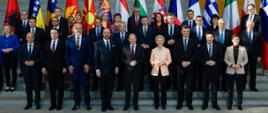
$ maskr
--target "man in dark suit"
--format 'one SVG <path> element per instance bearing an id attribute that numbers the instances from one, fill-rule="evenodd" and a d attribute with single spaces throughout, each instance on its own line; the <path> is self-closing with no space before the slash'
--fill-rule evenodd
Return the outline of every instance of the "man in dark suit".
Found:
<path id="1" fill-rule="evenodd" d="M 218 106 L 217 99 L 217 95 L 219 75 L 219 68 L 223 62 L 223 54 L 221 45 L 216 42 L 214 42 L 214 36 L 213 32 L 207 32 L 206 34 L 205 32 L 206 42 L 207 43 L 202 44 L 199 50 L 199 58 L 200 62 L 202 65 L 201 70 L 202 68 L 203 92 L 203 103 L 202 110 L 206 110 L 208 108 L 209 96 L 209 86 L 211 86 L 212 96 L 212 107 L 217 110 L 220 110 L 220 107 Z"/>
<path id="2" fill-rule="evenodd" d="M 20 43 L 23 43 L 23 39 L 26 35 L 27 31 L 28 28 L 29 30 L 28 19 L 28 12 L 26 11 L 22 11 L 20 14 L 21 20 L 19 22 L 19 27 L 17 31 L 16 29 L 16 34 L 17 34 L 20 40 Z"/>
<path id="3" fill-rule="evenodd" d="M 124 79 L 125 74 L 124 76 L 125 65 L 122 58 L 121 57 L 122 51 L 124 46 L 129 44 L 128 39 L 128 32 L 126 30 L 126 23 L 124 22 L 120 22 L 119 27 L 119 32 L 114 34 L 113 39 L 114 42 L 116 43 L 117 47 L 118 50 L 117 50 L 119 57 L 119 70 L 120 70 L 118 75 L 117 76 L 118 80 L 118 84 L 117 91 L 119 91 L 123 90 L 124 82 L 123 83 Z"/>
<path id="4" fill-rule="evenodd" d="M 95 63 L 96 74 L 100 79 L 100 91 L 102 103 L 102 111 L 111 110 L 113 110 L 113 108 L 111 104 L 111 101 L 114 83 L 114 74 L 117 75 L 119 71 L 118 62 L 118 57 L 116 45 L 111 39 L 111 30 L 107 28 L 103 30 L 103 39 L 96 42 L 94 50 L 94 59 Z"/>
<path id="5" fill-rule="evenodd" d="M 194 11 L 190 9 L 187 11 L 187 15 L 188 19 L 184 21 L 183 20 L 182 26 L 185 26 L 186 25 L 190 27 L 190 29 L 194 27 L 195 25 L 196 27 L 196 23 L 194 19 Z"/>
<path id="6" fill-rule="evenodd" d="M 53 17 L 51 20 L 51 25 L 50 25 L 46 27 L 46 31 L 48 36 L 50 35 L 50 30 L 54 28 L 58 29 L 59 33 L 59 39 L 65 41 L 66 41 L 66 39 L 68 35 L 68 27 L 63 28 L 65 27 L 64 26 L 60 26 L 60 22 L 58 18 L 57 17 Z"/>
<path id="7" fill-rule="evenodd" d="M 66 60 L 65 58 L 66 67 L 68 67 L 68 70 L 71 75 L 71 79 L 73 88 L 73 93 L 75 105 L 73 106 L 72 110 L 76 110 L 80 108 L 81 97 L 80 94 L 80 84 L 82 84 L 85 100 L 84 100 L 86 107 L 87 110 L 91 110 L 90 103 L 89 81 L 89 71 L 90 67 L 92 64 L 92 59 L 93 55 L 92 51 L 92 46 L 90 43 L 89 38 L 82 36 L 82 24 L 80 23 L 76 23 L 73 27 L 74 35 L 68 37 L 67 40 L 65 56 Z"/>
<path id="8" fill-rule="evenodd" d="M 46 42 L 48 39 L 45 32 L 44 31 L 44 30 L 38 27 L 36 27 L 36 18 L 31 17 L 28 19 L 29 27 L 27 30 L 27 33 L 30 32 L 34 34 L 35 36 L 35 40 L 34 40 L 36 44 L 39 44 L 42 48 L 45 41 Z"/>
<path id="9" fill-rule="evenodd" d="M 48 75 L 49 89 L 50 89 L 51 105 L 49 109 L 50 110 L 55 110 L 53 109 L 61 110 L 62 108 L 64 93 L 64 75 L 66 72 L 67 71 L 64 64 L 65 42 L 65 41 L 59 39 L 59 30 L 55 28 L 52 28 L 50 31 L 50 35 L 51 39 L 45 44 L 43 54 L 43 65 L 42 72 L 44 75 Z M 56 97 L 56 93 L 57 91 L 57 95 Z"/>
<path id="10" fill-rule="evenodd" d="M 261 38 L 259 33 L 254 31 L 254 21 L 250 20 L 248 20 L 246 24 L 247 28 L 247 29 L 243 31 L 240 35 L 241 41 L 241 45 L 245 47 L 249 56 L 248 58 L 249 60 L 248 64 L 247 64 L 245 69 L 248 70 L 249 68 L 249 72 L 250 80 L 249 87 L 251 91 L 258 91 L 256 87 L 256 68 L 257 62 L 261 62 L 262 53 L 262 49 Z"/>
<path id="11" fill-rule="evenodd" d="M 225 28 L 225 20 L 222 18 L 221 17 L 218 21 L 218 27 L 219 29 L 215 31 L 214 30 L 215 42 L 216 42 L 222 46 L 222 53 L 225 54 L 225 51 L 228 46 L 232 45 L 231 39 L 232 35 L 232 32 L 229 30 Z M 227 91 L 226 86 L 227 79 L 227 75 L 225 74 L 226 72 L 226 65 L 223 60 L 223 63 L 221 63 L 220 70 L 220 78 L 221 90 L 223 91 Z"/>
<path id="12" fill-rule="evenodd" d="M 134 96 L 133 99 L 134 110 L 136 111 L 139 109 L 138 106 L 138 100 L 139 96 L 138 91 L 139 93 L 140 83 L 143 82 L 140 78 L 142 75 L 141 71 L 144 60 L 144 52 L 142 47 L 138 44 L 137 43 L 137 38 L 135 34 L 130 34 L 128 39 L 130 44 L 123 47 L 122 56 L 122 58 L 126 67 L 125 72 L 125 90 L 126 94 L 125 101 L 125 105 L 124 110 L 128 110 L 130 106 L 131 94 L 131 86 L 133 85 Z"/>
<path id="13" fill-rule="evenodd" d="M 167 15 L 168 23 L 168 35 L 166 36 L 165 37 L 167 41 L 164 42 L 166 42 L 165 45 L 170 51 L 173 59 L 174 58 L 174 54 L 173 56 L 174 50 L 173 51 L 175 43 L 177 41 L 179 36 L 181 35 L 180 31 L 180 26 L 179 26 L 174 23 L 174 18 L 175 20 L 174 14 L 170 13 Z M 172 89 L 177 89 L 176 81 L 177 83 L 176 76 L 175 72 L 176 68 L 174 61 L 173 64 L 172 62 L 170 66 L 169 64 L 170 77 L 171 77 L 169 84 L 169 86 L 171 86 L 174 88 Z"/>
<path id="14" fill-rule="evenodd" d="M 64 28 L 68 30 L 68 20 L 63 17 L 62 16 L 62 9 L 60 7 L 56 7 L 54 13 L 56 18 L 57 17 L 59 21 L 59 26 L 62 28 Z M 49 27 L 52 23 L 52 20 L 50 20 Z"/>
<path id="15" fill-rule="evenodd" d="M 149 61 L 150 61 L 150 56 L 152 48 L 154 48 L 156 46 L 154 42 L 155 32 L 151 26 L 149 25 L 149 21 L 148 17 L 141 17 L 141 24 L 142 22 L 141 26 L 139 26 L 137 37 L 138 39 L 138 43 L 141 44 L 141 45 L 144 50 L 145 55 L 144 64 L 142 70 L 142 74 L 141 81 L 144 81 L 144 76 L 145 76 L 149 77 L 151 69 L 151 65 Z M 140 89 L 141 90 L 145 89 L 144 88 L 144 82 L 141 82 Z"/>
<path id="16" fill-rule="evenodd" d="M 248 14 L 243 17 L 241 21 L 241 25 L 240 28 L 241 26 L 240 30 L 243 31 L 247 29 L 246 24 L 248 20 L 252 20 L 255 24 L 254 29 L 253 27 L 254 32 L 262 33 L 262 24 L 261 17 L 255 14 L 255 12 L 256 8 L 254 4 L 249 4 L 247 8 L 248 10 Z"/>
<path id="17" fill-rule="evenodd" d="M 133 15 L 129 17 L 127 25 L 128 29 L 128 32 L 131 33 L 137 34 L 138 28 L 141 24 L 140 17 L 140 8 L 136 7 L 134 7 Z"/>
<path id="18" fill-rule="evenodd" d="M 41 108 L 40 103 L 40 93 L 41 75 L 41 48 L 39 44 L 34 43 L 35 38 L 33 33 L 27 33 L 26 36 L 27 43 L 21 46 L 20 48 L 19 55 L 19 59 L 21 66 L 21 71 L 22 75 L 24 78 L 24 80 L 26 88 L 27 100 L 27 104 L 25 108 L 24 109 L 26 110 L 31 108 L 32 106 L 33 100 L 33 96 L 32 92 L 34 89 L 35 95 L 35 99 L 36 109 L 40 109 Z"/>
<path id="19" fill-rule="evenodd" d="M 186 104 L 188 108 L 188 109 L 193 110 L 192 101 L 192 78 L 195 73 L 194 72 L 194 67 L 197 57 L 197 52 L 198 48 L 197 47 L 197 43 L 195 39 L 196 38 L 191 35 L 190 34 L 190 28 L 187 26 L 183 26 L 181 31 L 182 35 L 182 37 L 180 37 L 175 45 L 174 50 L 174 57 L 176 65 L 177 75 L 177 82 L 178 92 L 177 90 L 178 96 L 178 100 L 177 98 L 178 104 L 176 108 L 177 109 L 181 109 L 183 104 L 185 89 L 186 91 Z M 186 84 L 186 90 L 184 87 Z"/>

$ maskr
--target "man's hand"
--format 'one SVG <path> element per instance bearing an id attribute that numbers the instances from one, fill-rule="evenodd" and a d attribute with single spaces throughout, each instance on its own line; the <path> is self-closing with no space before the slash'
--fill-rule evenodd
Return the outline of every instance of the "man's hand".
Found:
<path id="1" fill-rule="evenodd" d="M 96 76 L 100 78 L 101 76 L 101 71 L 100 70 L 96 70 Z"/>
<path id="2" fill-rule="evenodd" d="M 44 76 L 48 75 L 46 68 L 43 67 L 42 70 L 43 75 L 46 75 Z"/>
<path id="3" fill-rule="evenodd" d="M 262 58 L 261 57 L 257 57 L 257 62 L 261 62 Z"/>
<path id="4" fill-rule="evenodd" d="M 132 67 L 137 65 L 137 61 L 136 60 L 132 60 L 129 65 L 132 66 Z"/>
<path id="5" fill-rule="evenodd" d="M 141 44 L 141 45 L 144 49 L 148 49 L 149 47 L 149 45 L 147 44 L 143 44 L 145 43 Z"/>
<path id="6" fill-rule="evenodd" d="M 67 73 L 67 69 L 65 68 L 64 67 L 62 73 L 65 74 Z"/>
<path id="7" fill-rule="evenodd" d="M 189 66 L 190 64 L 190 62 L 188 61 L 182 61 L 181 65 L 182 65 L 183 68 L 185 68 Z"/>
<path id="8" fill-rule="evenodd" d="M 119 71 L 119 67 L 115 67 L 115 74 L 118 75 Z"/>
<path id="9" fill-rule="evenodd" d="M 168 40 L 167 44 L 170 45 L 174 45 L 175 44 L 175 40 L 173 39 L 169 39 L 171 40 Z"/>
<path id="10" fill-rule="evenodd" d="M 74 68 L 72 65 L 68 67 L 68 72 L 69 70 L 70 74 L 73 74 Z"/>
<path id="11" fill-rule="evenodd" d="M 85 64 L 83 68 L 84 68 L 84 72 L 87 73 L 89 72 L 90 66 L 86 64 Z"/>

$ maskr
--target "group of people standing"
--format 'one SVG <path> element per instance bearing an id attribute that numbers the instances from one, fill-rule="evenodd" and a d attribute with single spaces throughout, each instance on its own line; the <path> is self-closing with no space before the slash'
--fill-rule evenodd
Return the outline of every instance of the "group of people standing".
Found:
<path id="1" fill-rule="evenodd" d="M 232 110 L 234 83 L 236 83 L 238 104 L 238 109 L 242 111 L 243 92 L 245 89 L 247 75 L 250 75 L 250 90 L 254 91 L 258 91 L 256 87 L 256 64 L 261 61 L 262 50 L 260 41 L 261 25 L 260 17 L 254 14 L 254 4 L 248 5 L 248 14 L 242 20 L 240 35 L 232 35 L 231 31 L 225 28 L 225 20 L 217 15 L 214 15 L 211 20 L 211 25 L 208 29 L 203 26 L 203 16 L 197 16 L 194 21 L 194 13 L 191 9 L 187 11 L 188 19 L 183 22 L 181 26 L 174 24 L 174 14 L 168 13 L 166 23 L 161 13 L 156 13 L 151 25 L 149 22 L 149 18 L 140 16 L 140 8 L 134 8 L 133 16 L 129 17 L 128 22 L 122 22 L 120 14 L 115 14 L 113 24 L 103 20 L 106 15 L 96 18 L 95 23 L 96 27 L 90 30 L 87 37 L 83 35 L 83 26 L 80 20 L 81 15 L 78 11 L 71 24 L 61 16 L 62 8 L 55 8 L 55 14 L 45 32 L 43 29 L 36 27 L 36 19 L 28 16 L 26 11 L 21 11 L 21 17 L 20 26 L 15 33 L 11 33 L 11 28 L 7 23 L 4 27 L 4 33 L 0 38 L 0 69 L 5 71 L 5 91 L 16 91 L 17 65 L 18 61 L 21 69 L 21 74 L 25 82 L 27 98 L 27 104 L 24 110 L 29 109 L 33 106 L 33 96 L 32 91 L 35 91 L 35 100 L 36 109 L 40 109 L 40 91 L 42 88 L 43 75 L 47 76 L 48 80 L 51 103 L 49 110 L 62 110 L 64 91 L 64 81 L 66 75 L 70 75 L 74 102 L 73 110 L 79 109 L 81 104 L 81 98 L 80 91 L 83 91 L 85 105 L 87 110 L 91 110 L 90 101 L 90 88 L 95 92 L 99 86 L 100 92 L 102 111 L 113 110 L 111 102 L 115 81 L 117 78 L 118 91 L 125 90 L 125 103 L 124 110 L 129 110 L 131 103 L 131 91 L 133 91 L 133 104 L 134 110 L 139 110 L 138 103 L 139 95 L 139 91 L 144 90 L 144 77 L 149 76 L 149 89 L 153 91 L 154 101 L 154 108 L 159 109 L 160 104 L 162 109 L 166 109 L 167 103 L 167 89 L 174 89 L 177 93 L 177 104 L 176 109 L 182 109 L 184 99 L 188 109 L 193 110 L 192 101 L 194 91 L 203 91 L 203 100 L 202 111 L 208 108 L 210 90 L 212 95 L 212 107 L 217 110 L 221 110 L 217 102 L 217 93 L 219 89 L 228 93 L 227 100 L 227 108 Z"/>

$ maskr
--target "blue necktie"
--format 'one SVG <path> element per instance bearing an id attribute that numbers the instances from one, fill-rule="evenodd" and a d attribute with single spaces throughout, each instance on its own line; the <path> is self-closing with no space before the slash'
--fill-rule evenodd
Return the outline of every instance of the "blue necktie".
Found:
<path id="1" fill-rule="evenodd" d="M 224 35 L 222 30 L 220 33 L 220 43 L 223 44 L 224 44 Z"/>
<path id="2" fill-rule="evenodd" d="M 185 52 L 187 50 L 188 42 L 187 44 L 187 39 L 184 39 L 184 44 L 183 42 L 184 48 Z"/>
<path id="3" fill-rule="evenodd" d="M 202 38 L 201 33 L 201 29 L 202 28 L 198 27 L 198 37 L 200 42 Z"/>
<path id="4" fill-rule="evenodd" d="M 32 54 L 32 45 L 30 43 L 28 51 L 29 55 L 30 58 Z"/>

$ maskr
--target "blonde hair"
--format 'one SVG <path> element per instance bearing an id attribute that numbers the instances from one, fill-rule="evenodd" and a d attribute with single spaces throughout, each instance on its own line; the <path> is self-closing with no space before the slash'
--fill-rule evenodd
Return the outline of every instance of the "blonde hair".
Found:
<path id="1" fill-rule="evenodd" d="M 165 37 L 162 35 L 158 35 L 155 37 L 155 41 L 159 40 L 157 39 L 163 39 L 161 40 L 165 41 Z"/>

